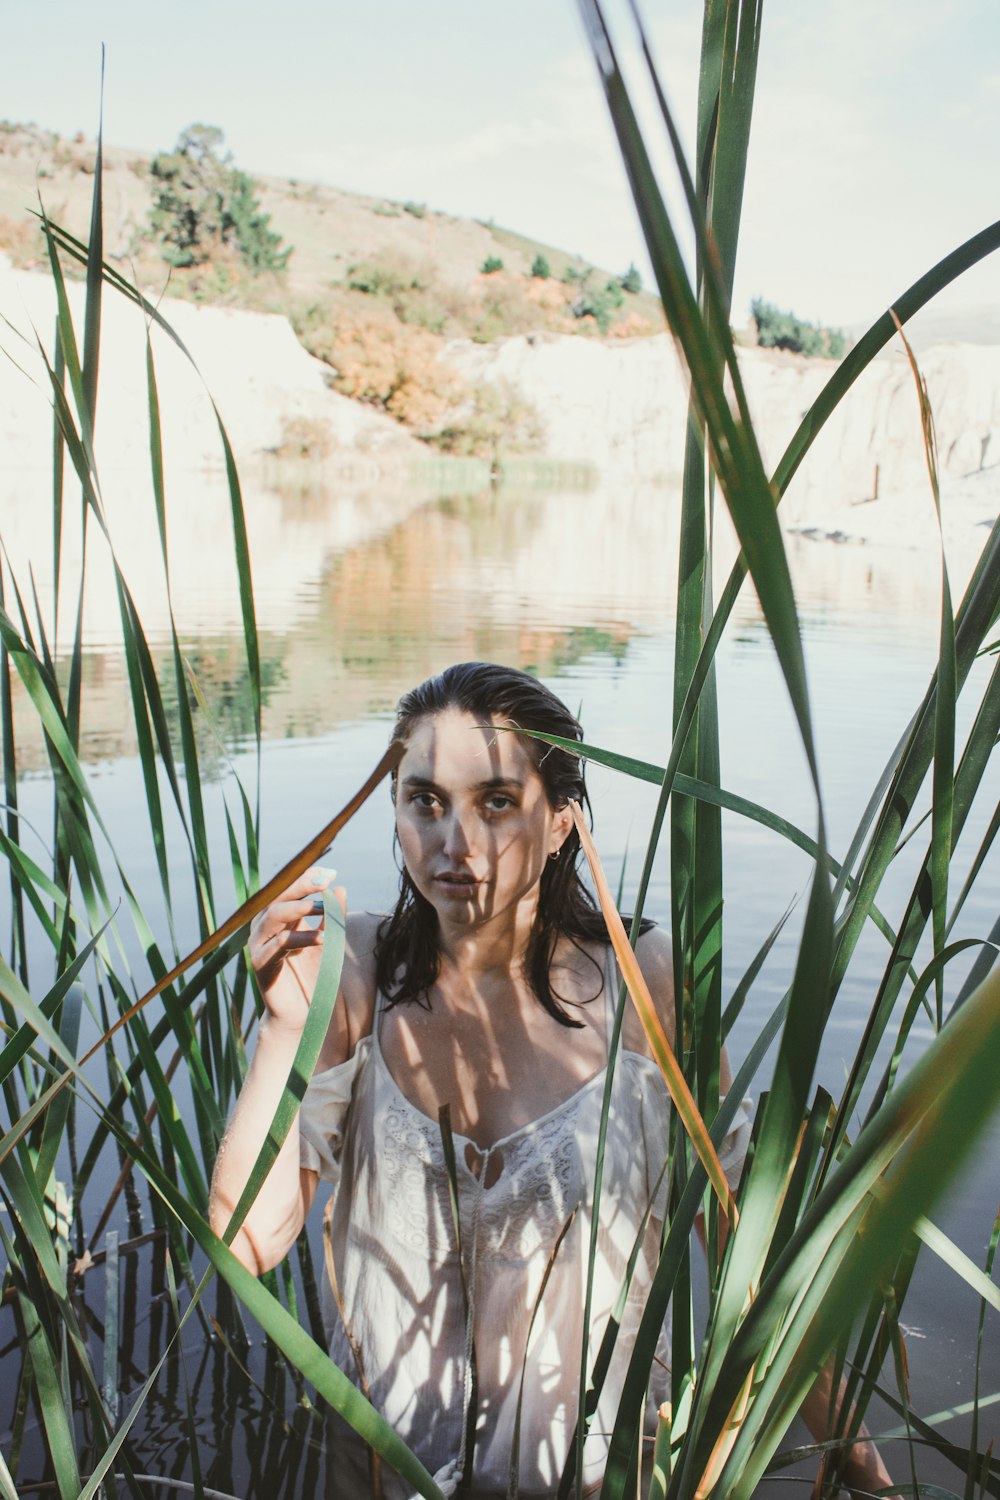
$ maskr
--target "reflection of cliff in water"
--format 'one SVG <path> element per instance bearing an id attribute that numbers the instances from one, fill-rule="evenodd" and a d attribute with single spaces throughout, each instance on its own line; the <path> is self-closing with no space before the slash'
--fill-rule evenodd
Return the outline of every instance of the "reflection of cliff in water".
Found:
<path id="1" fill-rule="evenodd" d="M 316 736 L 344 722 L 390 713 L 402 690 L 453 660 L 487 657 L 550 673 L 591 655 L 622 656 L 634 634 L 668 626 L 675 608 L 677 497 L 657 487 L 604 487 L 560 492 L 504 489 L 423 503 L 413 495 L 336 495 L 324 490 L 255 493 L 247 498 L 263 672 L 264 734 L 271 739 Z M 228 518 L 222 505 L 207 538 L 205 513 L 196 532 L 172 525 L 174 596 L 181 642 L 221 738 L 228 746 L 245 741 L 253 730 L 239 610 L 226 541 Z M 789 555 L 803 614 L 816 619 L 932 631 L 940 584 L 927 556 L 789 538 Z M 93 636 L 103 648 L 84 652 L 83 756 L 88 762 L 136 754 L 125 667 L 119 651 L 110 646 L 115 609 L 113 591 L 94 577 L 87 586 L 101 617 Z M 123 564 L 146 624 L 171 723 L 176 722 L 176 696 L 160 595 L 158 548 L 137 520 L 130 535 L 124 510 L 118 519 Z M 40 769 L 46 761 L 34 714 L 19 696 L 16 715 L 19 766 Z M 207 769 L 221 755 L 203 711 L 194 709 Z M 737 620 L 759 623 L 757 603 L 748 589 L 738 605 Z M 720 536 L 719 588 L 735 552 L 731 537 Z M 189 518 L 193 496 L 180 509 Z"/>
<path id="2" fill-rule="evenodd" d="M 623 654 L 632 631 L 628 615 L 586 597 L 592 582 L 565 566 L 565 588 L 536 594 L 521 573 L 562 503 L 587 504 L 591 496 L 519 496 L 496 492 L 466 499 L 434 501 L 357 545 L 322 547 L 323 521 L 339 503 L 326 493 L 300 492 L 282 497 L 285 533 L 310 532 L 312 546 L 292 544 L 279 560 L 281 588 L 277 589 L 268 544 L 277 545 L 270 525 L 265 545 L 254 547 L 265 735 L 269 739 L 315 736 L 347 721 L 390 712 L 402 690 L 452 660 L 476 657 L 499 659 L 548 673 L 591 654 Z M 221 762 L 216 733 L 227 746 L 247 741 L 253 730 L 239 613 L 226 568 L 212 573 L 200 548 L 186 586 L 174 592 L 182 649 L 211 715 L 212 725 L 189 689 L 205 770 Z M 112 621 L 103 595 L 99 648 L 83 651 L 81 758 L 91 763 L 137 754 L 125 661 L 108 643 Z M 15 733 L 19 769 L 39 770 L 47 764 L 36 716 L 24 696 L 15 691 Z M 177 692 L 165 631 L 146 623 L 171 733 L 177 728 Z M 149 600 L 136 588 L 140 611 L 149 623 Z M 210 632 L 197 627 L 205 617 L 225 623 Z M 302 563 L 297 575 L 290 574 L 293 557 Z M 89 581 L 88 596 L 100 591 Z M 328 518 L 326 534 L 337 533 Z"/>
<path id="3" fill-rule="evenodd" d="M 595 589 L 591 576 L 581 577 L 570 559 L 545 558 L 546 530 L 555 514 L 591 504 L 592 495 L 553 496 L 515 495 L 500 491 L 460 501 L 446 500 L 420 510 L 384 538 L 332 558 L 317 586 L 313 610 L 296 631 L 294 654 L 275 699 L 288 695 L 292 703 L 279 719 L 287 724 L 310 703 L 309 721 L 297 720 L 293 733 L 312 733 L 340 720 L 390 711 L 402 690 L 453 660 L 491 657 L 546 672 L 591 652 L 623 652 L 643 612 L 616 598 L 606 585 Z M 337 693 L 337 703 L 326 701 L 330 691 Z"/>

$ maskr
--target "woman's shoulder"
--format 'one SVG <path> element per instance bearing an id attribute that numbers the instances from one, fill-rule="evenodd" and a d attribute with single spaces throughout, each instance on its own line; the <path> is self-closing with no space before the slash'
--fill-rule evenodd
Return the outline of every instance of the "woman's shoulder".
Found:
<path id="1" fill-rule="evenodd" d="M 654 984 L 659 987 L 666 986 L 672 998 L 673 970 L 672 945 L 669 935 L 665 929 L 654 924 L 639 936 L 635 945 L 635 952 L 644 977 L 652 989 Z"/>
<path id="2" fill-rule="evenodd" d="M 318 1068 L 328 1068 L 345 1061 L 353 1055 L 360 1040 L 372 1033 L 376 1004 L 375 959 L 379 930 L 384 920 L 383 915 L 367 912 L 349 912 L 347 916 L 344 959 L 338 998 L 318 1063 Z"/>
<path id="3" fill-rule="evenodd" d="M 380 929 L 386 920 L 385 915 L 365 911 L 361 912 L 349 911 L 346 920 L 345 968 L 348 963 L 359 968 L 370 968 L 373 976 L 375 953 Z"/>
<path id="4" fill-rule="evenodd" d="M 653 925 L 639 936 L 635 945 L 636 958 L 668 1040 L 673 1044 L 675 1025 L 672 946 L 669 935 L 664 928 Z M 634 1006 L 629 1003 L 623 1023 L 623 1044 L 629 1050 L 636 1051 L 648 1056 L 652 1055 L 645 1033 Z"/>

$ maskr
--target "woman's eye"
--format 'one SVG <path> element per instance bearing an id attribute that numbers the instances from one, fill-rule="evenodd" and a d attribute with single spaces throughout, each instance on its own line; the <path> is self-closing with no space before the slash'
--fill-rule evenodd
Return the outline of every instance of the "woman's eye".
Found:
<path id="1" fill-rule="evenodd" d="M 487 798 L 486 803 L 487 811 L 495 813 L 504 812 L 515 805 L 512 799 L 509 795 L 497 793 Z"/>
<path id="2" fill-rule="evenodd" d="M 412 795 L 410 801 L 412 806 L 416 807 L 419 811 L 433 811 L 439 806 L 439 802 L 437 798 L 434 794 L 427 792 L 417 792 Z"/>

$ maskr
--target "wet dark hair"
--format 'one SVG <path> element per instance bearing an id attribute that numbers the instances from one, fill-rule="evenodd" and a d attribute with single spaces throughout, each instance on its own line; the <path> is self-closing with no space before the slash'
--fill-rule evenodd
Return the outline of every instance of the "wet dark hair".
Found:
<path id="1" fill-rule="evenodd" d="M 404 695 L 399 701 L 392 740 L 405 742 L 418 722 L 451 708 L 466 712 L 487 724 L 493 721 L 578 741 L 584 736 L 580 724 L 556 695 L 524 671 L 489 663 L 469 662 L 451 666 Z M 575 942 L 608 943 L 607 929 L 599 907 L 579 876 L 580 839 L 574 824 L 555 857 L 548 859 L 541 876 L 538 909 L 526 956 L 526 976 L 541 1006 L 561 1024 L 574 1028 L 584 1024 L 569 1015 L 562 1000 L 553 990 L 549 971 L 557 942 L 561 935 Z M 428 1006 L 429 992 L 438 975 L 440 962 L 438 918 L 433 906 L 417 890 L 403 864 L 396 908 L 379 928 L 375 952 L 376 984 L 390 1006 L 411 1001 Z M 574 798 L 590 813 L 581 757 L 526 735 L 520 739 L 541 777 L 549 805 L 558 810 Z M 397 780 L 393 772 L 393 798 Z"/>

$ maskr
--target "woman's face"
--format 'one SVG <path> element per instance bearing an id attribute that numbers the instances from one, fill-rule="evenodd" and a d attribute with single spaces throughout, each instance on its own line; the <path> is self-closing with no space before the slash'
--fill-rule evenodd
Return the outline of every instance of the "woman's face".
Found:
<path id="1" fill-rule="evenodd" d="M 420 719 L 410 733 L 396 778 L 396 824 L 404 862 L 416 888 L 435 908 L 443 926 L 469 926 L 514 912 L 526 900 L 533 908 L 546 859 L 560 848 L 572 825 L 570 808 L 554 809 L 548 803 L 542 779 L 518 735 L 483 724 L 467 712 L 451 709 Z"/>

